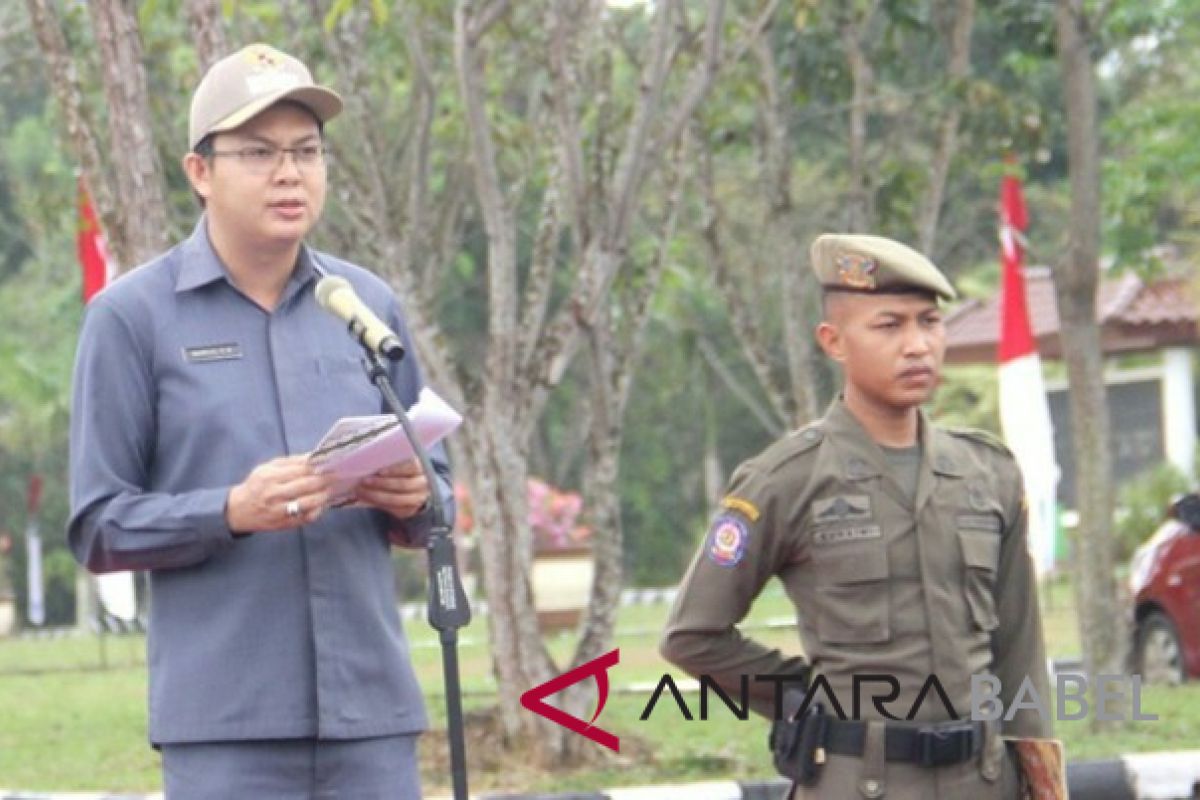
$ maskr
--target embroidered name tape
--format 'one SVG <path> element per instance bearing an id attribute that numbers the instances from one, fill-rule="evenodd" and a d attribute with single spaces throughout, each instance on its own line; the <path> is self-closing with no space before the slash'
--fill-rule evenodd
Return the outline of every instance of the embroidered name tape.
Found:
<path id="1" fill-rule="evenodd" d="M 1001 531 L 1001 522 L 1000 518 L 992 514 L 959 514 L 956 520 L 959 527 L 977 530 L 983 530 L 998 533 Z"/>
<path id="2" fill-rule="evenodd" d="M 843 528 L 818 530 L 813 533 L 814 544 L 825 545 L 880 538 L 882 534 L 880 526 L 876 525 Z"/>
<path id="3" fill-rule="evenodd" d="M 225 343 L 223 344 L 190 347 L 184 348 L 184 354 L 187 361 L 193 363 L 203 363 L 239 359 L 243 358 L 243 351 L 238 343 Z"/>

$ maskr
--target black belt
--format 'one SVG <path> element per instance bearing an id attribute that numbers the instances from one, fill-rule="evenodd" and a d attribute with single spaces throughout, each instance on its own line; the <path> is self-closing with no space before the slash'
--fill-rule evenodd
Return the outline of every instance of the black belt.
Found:
<path id="1" fill-rule="evenodd" d="M 901 725 L 887 724 L 885 728 L 885 757 L 887 761 L 912 763 L 930 767 L 958 764 L 971 760 L 983 749 L 983 725 L 979 722 L 952 722 L 923 725 Z M 830 718 L 823 746 L 828 753 L 860 757 L 863 753 L 867 726 L 865 722 Z"/>

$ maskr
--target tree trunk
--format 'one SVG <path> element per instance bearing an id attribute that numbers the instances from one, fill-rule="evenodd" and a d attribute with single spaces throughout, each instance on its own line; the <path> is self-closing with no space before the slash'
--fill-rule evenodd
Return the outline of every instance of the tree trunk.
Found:
<path id="1" fill-rule="evenodd" d="M 1096 317 L 1100 238 L 1100 173 L 1094 65 L 1090 56 L 1087 20 L 1079 0 L 1057 0 L 1057 22 L 1059 55 L 1066 106 L 1071 203 L 1068 254 L 1053 272 L 1064 356 L 1068 373 L 1075 460 L 1078 471 L 1078 503 L 1080 518 L 1075 559 L 1075 589 L 1086 672 L 1091 676 L 1124 672 L 1127 637 L 1116 589 L 1112 527 L 1112 469 L 1110 457 L 1110 425 L 1104 385 L 1102 345 Z"/>
<path id="2" fill-rule="evenodd" d="M 929 182 L 920 207 L 917 236 L 918 249 L 933 259 L 942 204 L 950 165 L 956 153 L 961 104 L 958 96 L 959 88 L 970 72 L 970 48 L 976 0 L 957 0 L 955 14 L 947 37 L 948 51 L 947 75 L 950 91 L 938 131 L 937 145 L 930 168 Z"/>
<path id="3" fill-rule="evenodd" d="M 152 132 L 142 48 L 135 9 L 125 0 L 92 0 L 88 4 L 101 65 L 101 74 L 107 105 L 108 129 L 119 224 L 116 229 L 107 231 L 109 246 L 121 268 L 126 269 L 144 262 L 167 248 L 169 240 L 164 186 L 165 182 Z"/>
<path id="4" fill-rule="evenodd" d="M 470 463 L 471 493 L 485 589 L 489 607 L 487 619 L 494 674 L 499 688 L 500 717 L 510 745 L 533 723 L 532 715 L 524 714 L 519 703 L 520 693 L 551 676 L 547 654 L 535 659 L 528 656 L 531 645 L 527 632 L 518 624 L 522 619 L 536 621 L 528 578 L 528 561 L 531 557 L 532 542 L 524 549 L 518 541 L 506 541 L 505 531 L 528 531 L 526 520 L 525 473 L 513 473 L 512 459 L 504 459 L 497 451 L 494 435 L 485 430 L 484 421 L 466 427 L 466 450 Z"/>
<path id="5" fill-rule="evenodd" d="M 607 169 L 585 184 L 580 132 L 585 93 L 578 82 L 584 66 L 609 44 L 596 30 L 605 12 L 602 4 L 549 5 L 550 71 L 557 90 L 553 96 L 555 158 L 522 299 L 518 286 L 516 218 L 498 166 L 498 154 L 487 113 L 481 40 L 505 11 L 502 1 L 480 6 L 461 0 L 455 10 L 455 66 L 467 125 L 476 195 L 487 236 L 488 351 L 477 435 L 472 437 L 473 495 L 486 495 L 489 508 L 479 513 L 494 665 L 502 699 L 503 727 L 511 740 L 536 738 L 543 760 L 571 757 L 583 740 L 520 709 L 515 699 L 531 686 L 551 676 L 553 666 L 537 628 L 530 584 L 532 544 L 524 500 L 530 442 L 551 391 L 559 384 L 585 335 L 613 343 L 610 298 L 615 278 L 626 265 L 628 248 L 647 177 L 656 171 L 708 90 L 719 62 L 723 0 L 710 0 L 696 65 L 673 105 L 664 98 L 675 54 L 691 37 L 673 24 L 684 16 L 677 0 L 656 5 L 644 57 L 638 97 L 623 130 L 595 130 L 596 138 L 620 142 Z M 621 533 L 615 486 L 626 370 L 631 370 L 633 347 L 611 354 L 603 345 L 592 349 L 602 394 L 591 410 L 595 434 L 587 467 L 589 512 L 597 526 L 598 573 L 575 664 L 597 655 L 611 642 L 621 574 Z M 549 311 L 561 206 L 569 219 L 574 268 L 567 299 Z M 591 687 L 575 687 L 562 698 L 567 707 L 584 717 Z M 610 91 L 610 85 L 599 85 L 592 93 Z"/>
<path id="6" fill-rule="evenodd" d="M 816 322 L 807 311 L 807 298 L 816 282 L 809 278 L 810 272 L 802 266 L 803 247 L 796 234 L 791 186 L 792 176 L 791 140 L 788 119 L 788 107 L 773 52 L 766 37 L 759 37 L 753 47 L 764 92 L 760 105 L 766 131 L 762 158 L 763 184 L 768 187 L 768 213 L 766 223 L 766 251 L 772 268 L 779 277 L 781 284 L 780 298 L 790 390 L 790 421 L 793 427 L 799 427 L 815 419 L 819 412 L 815 395 L 812 368 L 816 354 L 811 332 Z"/>
<path id="7" fill-rule="evenodd" d="M 221 11 L 220 0 L 186 0 L 185 7 L 188 24 L 196 51 L 201 75 L 207 71 L 215 62 L 229 53 Z"/>
<path id="8" fill-rule="evenodd" d="M 25 0 L 39 47 L 46 64 L 47 76 L 65 125 L 69 144 L 80 164 L 83 177 L 107 236 L 119 229 L 120 221 L 115 198 L 115 191 L 110 185 L 107 166 L 102 158 L 92 122 L 85 106 L 76 64 L 70 53 L 52 0 Z M 128 266 L 128 262 L 120 261 L 120 266 Z"/>
<path id="9" fill-rule="evenodd" d="M 858 18 L 853 6 L 844 9 L 839 31 L 852 82 L 852 93 L 848 133 L 849 165 L 848 190 L 845 221 L 846 231 L 854 233 L 868 232 L 874 221 L 872 195 L 867 169 L 868 123 L 871 97 L 875 81 L 874 70 L 866 52 L 864 38 L 879 1 L 871 0 L 865 14 Z"/>

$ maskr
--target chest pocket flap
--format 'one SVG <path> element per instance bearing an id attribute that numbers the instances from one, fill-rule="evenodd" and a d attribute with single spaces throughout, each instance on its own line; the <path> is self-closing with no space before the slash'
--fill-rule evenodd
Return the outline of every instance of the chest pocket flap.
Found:
<path id="1" fill-rule="evenodd" d="M 999 560 L 1000 538 L 999 534 L 971 531 L 960 531 L 959 536 L 965 568 L 964 583 L 965 598 L 974 624 L 980 631 L 992 631 L 998 626 L 995 598 L 995 578 Z"/>
<path id="2" fill-rule="evenodd" d="M 882 540 L 826 546 L 830 552 L 818 554 L 814 559 L 819 589 L 817 633 L 821 641 L 832 644 L 864 644 L 887 642 L 890 638 L 890 604 L 889 567 L 887 550 Z"/>

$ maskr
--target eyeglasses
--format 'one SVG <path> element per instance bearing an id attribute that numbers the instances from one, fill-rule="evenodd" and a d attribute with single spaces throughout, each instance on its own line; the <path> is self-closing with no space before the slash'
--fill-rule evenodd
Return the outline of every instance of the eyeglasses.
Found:
<path id="1" fill-rule="evenodd" d="M 236 157 L 248 171 L 258 174 L 266 174 L 274 171 L 282 162 L 286 154 L 291 154 L 298 168 L 314 167 L 322 164 L 329 150 L 324 144 L 309 144 L 284 149 L 273 145 L 262 144 L 247 146 L 236 150 L 212 151 L 211 155 L 216 156 Z"/>

